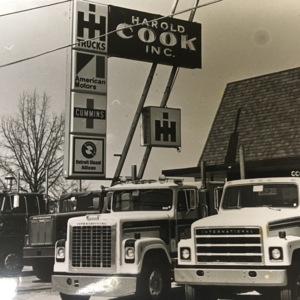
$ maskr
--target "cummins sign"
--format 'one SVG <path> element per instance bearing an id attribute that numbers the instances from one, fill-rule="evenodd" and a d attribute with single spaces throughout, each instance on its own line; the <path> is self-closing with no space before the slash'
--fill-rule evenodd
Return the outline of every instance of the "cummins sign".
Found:
<path id="1" fill-rule="evenodd" d="M 108 32 L 114 32 L 108 35 L 108 51 L 109 55 L 138 60 L 153 62 L 181 67 L 192 68 L 201 68 L 201 24 L 190 22 L 173 18 L 165 18 L 160 15 L 157 15 L 109 5 L 108 10 Z"/>

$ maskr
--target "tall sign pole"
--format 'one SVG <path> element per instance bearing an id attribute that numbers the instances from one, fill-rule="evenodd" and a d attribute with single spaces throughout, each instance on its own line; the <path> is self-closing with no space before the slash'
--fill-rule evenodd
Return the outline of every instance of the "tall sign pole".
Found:
<path id="1" fill-rule="evenodd" d="M 128 135 L 117 167 L 114 176 L 112 185 L 113 184 L 117 181 L 120 176 L 123 167 L 130 147 L 136 128 L 146 100 L 155 72 L 157 65 L 156 63 L 153 63 L 148 76 L 144 89 L 137 108 L 130 130 Z"/>

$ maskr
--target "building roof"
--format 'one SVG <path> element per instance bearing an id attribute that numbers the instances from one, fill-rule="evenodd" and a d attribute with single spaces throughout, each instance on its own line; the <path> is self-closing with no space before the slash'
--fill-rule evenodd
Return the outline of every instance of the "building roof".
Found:
<path id="1" fill-rule="evenodd" d="M 201 161 L 205 161 L 206 165 L 214 168 L 218 166 L 222 169 L 235 165 L 239 162 L 239 150 L 242 145 L 244 148 L 246 167 L 249 163 L 253 165 L 268 162 L 268 166 L 277 162 L 286 162 L 293 166 L 296 162 L 300 167 L 300 68 L 295 68 L 287 70 L 230 83 L 226 87 L 224 94 L 214 120 L 201 156 L 197 166 L 200 167 Z"/>
<path id="2" fill-rule="evenodd" d="M 207 165 L 216 165 L 235 162 L 239 160 L 238 155 L 238 150 L 240 146 L 244 145 L 245 157 L 246 161 L 253 161 L 278 158 L 283 158 L 300 157 L 300 68 L 297 68 L 230 83 L 227 86 L 212 126 L 205 146 L 200 159 L 206 162 Z"/>

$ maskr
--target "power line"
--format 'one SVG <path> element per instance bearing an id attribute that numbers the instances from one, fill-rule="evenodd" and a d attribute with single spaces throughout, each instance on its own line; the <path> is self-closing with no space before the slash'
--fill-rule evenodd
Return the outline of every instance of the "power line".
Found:
<path id="1" fill-rule="evenodd" d="M 56 5 L 61 4 L 72 1 L 73 0 L 64 0 L 66 1 L 56 2 L 58 3 L 53 3 L 41 6 L 31 8 L 18 11 L 2 14 L 0 14 L 0 17 L 3 17 L 16 14 L 22 13 L 30 11 L 39 9 L 52 6 Z"/>
<path id="2" fill-rule="evenodd" d="M 127 28 L 131 28 L 146 24 L 147 23 L 151 23 L 155 21 L 161 20 L 172 17 L 176 15 L 182 14 L 190 11 L 219 2 L 224 0 L 214 0 L 214 1 L 199 5 L 196 7 L 190 8 L 180 11 L 179 12 L 170 14 L 166 16 L 162 16 L 152 20 L 146 22 L 130 25 L 129 24 Z M 0 68 L 2 68 L 17 64 L 26 61 L 34 59 L 51 53 L 71 47 L 75 46 L 78 44 L 83 42 L 81 41 L 82 42 L 74 43 L 60 47 L 47 51 L 43 52 L 39 54 L 35 55 L 22 59 L 9 63 L 2 65 L 0 65 Z M 105 34 L 89 39 L 84 40 L 84 42 L 99 39 L 101 38 L 120 31 L 123 29 L 116 29 Z M 66 1 L 63 2 L 69 2 L 70 0 Z"/>

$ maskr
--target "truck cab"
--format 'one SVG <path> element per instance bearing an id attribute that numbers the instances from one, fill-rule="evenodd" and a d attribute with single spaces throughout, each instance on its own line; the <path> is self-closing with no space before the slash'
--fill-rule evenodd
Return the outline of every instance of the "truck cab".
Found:
<path id="1" fill-rule="evenodd" d="M 123 182 L 109 188 L 107 196 L 109 214 L 93 214 L 68 220 L 67 238 L 56 242 L 54 273 L 52 279 L 53 289 L 59 291 L 62 299 L 87 299 L 93 295 L 108 297 L 115 297 L 136 294 L 145 299 L 165 299 L 169 290 L 173 276 L 173 267 L 177 259 L 177 244 L 179 240 L 190 236 L 190 226 L 195 220 L 205 217 L 208 211 L 206 203 L 200 201 L 201 182 L 185 182 L 181 180 L 169 180 L 164 178 L 159 181 L 145 180 Z"/>
<path id="2" fill-rule="evenodd" d="M 191 238 L 181 240 L 178 245 L 178 263 L 175 269 L 175 279 L 178 284 L 185 285 L 186 296 L 187 300 L 203 299 L 208 300 L 215 300 L 219 298 L 233 298 L 235 294 L 246 292 L 255 291 L 267 299 L 296 300 L 300 297 L 300 207 L 300 178 L 286 177 L 288 178 L 267 178 L 245 179 L 230 181 L 225 184 L 224 190 L 218 215 L 208 217 L 204 220 L 197 220 L 191 227 Z"/>
<path id="3" fill-rule="evenodd" d="M 45 198 L 43 194 L 37 193 L 30 193 L 8 192 L 2 191 L 4 192 L 0 192 L 0 270 L 8 273 L 21 271 L 24 265 L 22 251 L 24 242 L 24 238 L 28 230 L 28 221 L 31 216 L 36 215 L 44 214 L 46 210 Z"/>
<path id="4" fill-rule="evenodd" d="M 54 213 L 33 216 L 29 219 L 28 228 L 28 233 L 25 239 L 25 244 L 23 250 L 23 254 L 26 264 L 32 266 L 34 274 L 40 279 L 44 281 L 50 281 L 53 272 L 54 258 L 54 247 L 57 240 L 66 238 L 67 224 L 69 218 L 90 214 L 102 213 L 104 204 L 105 190 L 95 190 L 76 192 L 66 193 L 62 194 L 57 202 L 58 212 Z"/>

